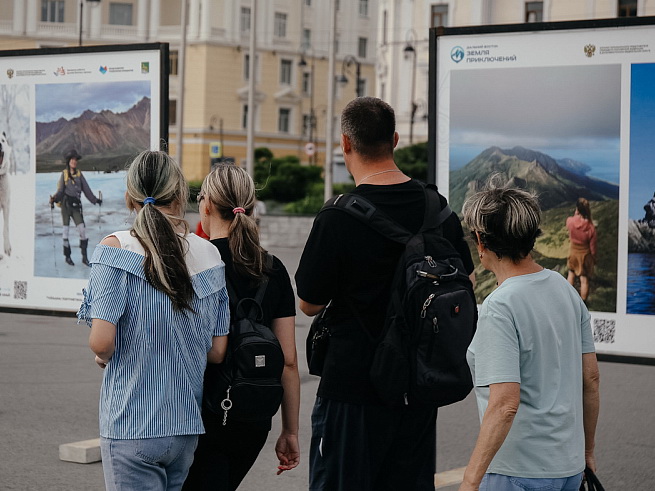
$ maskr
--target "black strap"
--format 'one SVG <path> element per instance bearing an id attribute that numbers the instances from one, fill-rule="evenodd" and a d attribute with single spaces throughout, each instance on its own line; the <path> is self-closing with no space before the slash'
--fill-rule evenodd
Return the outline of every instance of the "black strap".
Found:
<path id="1" fill-rule="evenodd" d="M 356 194 L 346 193 L 338 196 L 327 202 L 322 209 L 338 209 L 346 212 L 360 221 L 368 225 L 379 233 L 390 239 L 403 245 L 416 235 L 412 233 L 381 211 L 377 209 L 375 205 L 365 198 Z M 451 216 L 453 210 L 447 205 L 441 210 L 440 200 L 436 189 L 428 187 L 421 182 L 425 197 L 425 210 L 423 223 L 419 233 L 435 229 L 439 230 L 440 226 Z"/>
<path id="2" fill-rule="evenodd" d="M 258 311 L 261 311 L 261 305 L 268 285 L 269 279 L 268 275 L 264 274 L 263 278 L 255 294 L 254 298 L 251 298 L 254 302 L 248 314 L 248 317 L 254 319 L 257 317 Z M 237 315 L 237 311 L 240 301 L 246 299 L 239 299 L 233 284 L 226 275 L 226 285 L 228 292 L 229 301 L 231 308 L 235 315 Z M 267 257 L 267 265 L 271 262 L 268 255 Z"/>

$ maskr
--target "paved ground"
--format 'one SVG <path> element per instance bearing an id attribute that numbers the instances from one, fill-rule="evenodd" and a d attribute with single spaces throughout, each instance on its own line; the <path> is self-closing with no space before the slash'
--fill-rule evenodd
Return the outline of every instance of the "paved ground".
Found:
<path id="1" fill-rule="evenodd" d="M 76 324 L 72 316 L 67 318 L 4 313 L 0 312 L 0 490 L 28 491 L 46 489 L 53 491 L 83 491 L 104 489 L 101 464 L 75 464 L 58 460 L 58 448 L 60 444 L 97 438 L 97 404 L 102 372 L 95 364 L 87 345 L 88 328 Z M 652 489 L 653 459 L 655 449 L 655 367 L 601 363 L 602 387 L 602 405 L 599 428 L 597 453 L 600 477 L 608 491 Z M 294 491 L 307 489 L 307 455 L 310 432 L 310 414 L 318 379 L 308 374 L 304 360 L 304 340 L 310 320 L 300 313 L 296 321 L 302 385 L 301 428 L 302 461 L 300 467 L 281 476 L 275 476 L 276 465 L 273 448 L 280 427 L 277 419 L 266 447 L 239 490 L 246 491 Z M 437 467 L 440 472 L 465 466 L 477 434 L 478 422 L 474 398 L 470 396 L 465 401 L 441 410 L 438 421 L 438 444 Z M 298 248 L 272 250 L 286 265 L 293 276 L 301 253 Z M 454 491 L 458 486 L 448 486 L 441 489 Z"/>

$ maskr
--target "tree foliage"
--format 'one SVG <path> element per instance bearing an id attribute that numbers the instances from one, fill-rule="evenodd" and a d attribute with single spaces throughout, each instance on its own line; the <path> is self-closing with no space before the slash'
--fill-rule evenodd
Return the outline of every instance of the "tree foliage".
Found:
<path id="1" fill-rule="evenodd" d="M 397 166 L 407 175 L 413 178 L 426 182 L 427 178 L 428 153 L 427 142 L 423 142 L 398 149 L 394 152 L 394 159 Z"/>

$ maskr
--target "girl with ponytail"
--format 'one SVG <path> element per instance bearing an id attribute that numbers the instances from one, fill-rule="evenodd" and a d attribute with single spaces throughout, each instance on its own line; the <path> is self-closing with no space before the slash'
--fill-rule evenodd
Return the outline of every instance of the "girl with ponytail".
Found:
<path id="1" fill-rule="evenodd" d="M 254 183 L 246 171 L 234 165 L 220 164 L 204 179 L 198 199 L 202 226 L 210 241 L 219 251 L 224 262 L 227 280 L 236 293 L 237 299 L 254 297 L 260 283 L 266 275 L 269 281 L 261 304 L 263 313 L 262 324 L 271 328 L 278 339 L 284 353 L 285 365 L 282 377 L 284 392 L 281 409 L 282 429 L 275 448 L 279 463 L 277 474 L 296 467 L 299 462 L 298 426 L 300 389 L 295 339 L 295 299 L 287 270 L 278 258 L 269 254 L 260 246 L 258 228 L 253 215 L 256 200 Z M 236 489 L 254 463 L 265 443 L 271 427 L 271 419 L 255 423 L 243 423 L 229 419 L 224 427 L 222 417 L 205 410 L 203 416 L 207 432 L 200 439 L 184 490 L 201 490 L 232 491 Z M 205 377 L 211 381 L 209 370 Z"/>
<path id="2" fill-rule="evenodd" d="M 203 376 L 207 362 L 221 363 L 225 355 L 229 325 L 229 310 L 224 267 L 217 249 L 203 239 L 189 233 L 183 214 L 188 197 L 188 188 L 179 165 L 164 152 L 144 151 L 133 160 L 127 174 L 126 205 L 137 214 L 132 229 L 116 232 L 104 238 L 96 248 L 91 261 L 91 275 L 78 316 L 92 327 L 88 344 L 96 356 L 96 363 L 105 370 L 100 399 L 100 421 L 101 451 L 107 489 L 140 489 L 147 483 L 161 483 L 166 490 L 180 490 L 192 461 L 199 434 L 204 433 L 201 411 Z"/>

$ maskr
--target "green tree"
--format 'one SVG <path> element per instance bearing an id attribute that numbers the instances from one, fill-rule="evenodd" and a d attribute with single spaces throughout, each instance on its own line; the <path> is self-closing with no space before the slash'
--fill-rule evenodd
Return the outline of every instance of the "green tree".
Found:
<path id="1" fill-rule="evenodd" d="M 409 176 L 416 179 L 426 182 L 427 178 L 428 153 L 427 142 L 423 142 L 398 149 L 394 152 L 394 160 L 399 169 Z"/>

